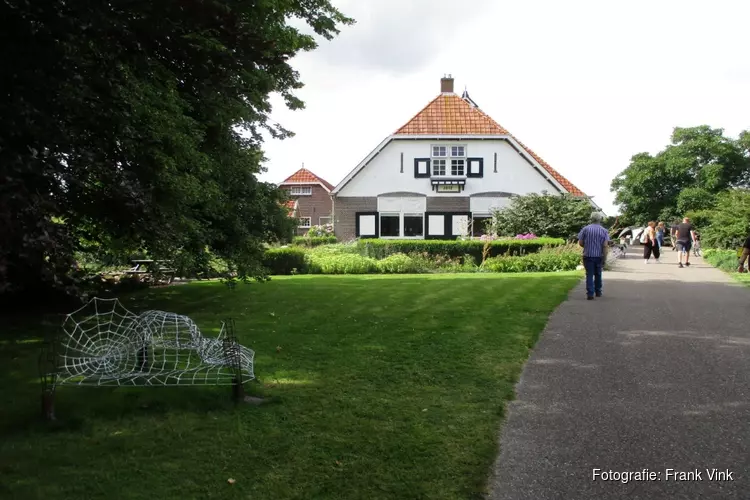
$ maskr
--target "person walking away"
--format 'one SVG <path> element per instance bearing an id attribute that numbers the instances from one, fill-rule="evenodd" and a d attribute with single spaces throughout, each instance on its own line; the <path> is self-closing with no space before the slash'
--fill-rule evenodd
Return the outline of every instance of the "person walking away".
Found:
<path id="1" fill-rule="evenodd" d="M 746 272 L 744 267 L 747 260 L 750 266 L 750 234 L 749 234 L 743 245 L 742 253 L 740 257 L 738 268 L 738 273 L 742 273 Z"/>
<path id="2" fill-rule="evenodd" d="M 678 264 L 680 268 L 690 265 L 689 260 L 690 252 L 693 242 L 695 239 L 695 230 L 688 217 L 684 217 L 682 223 L 677 226 L 675 238 L 676 236 L 678 255 Z M 683 255 L 684 257 L 685 264 L 683 267 Z"/>
<path id="3" fill-rule="evenodd" d="M 645 234 L 641 240 L 644 246 L 644 256 L 645 264 L 648 264 L 652 253 L 657 263 L 658 263 L 660 255 L 658 244 L 656 238 L 656 232 L 655 228 L 656 224 L 654 221 L 650 221 L 647 226 L 644 232 Z"/>
<path id="4" fill-rule="evenodd" d="M 583 249 L 583 262 L 586 274 L 586 288 L 587 300 L 593 300 L 595 295 L 597 297 L 602 297 L 602 270 L 610 239 L 609 232 L 601 224 L 603 217 L 602 213 L 596 212 L 591 213 L 591 223 L 581 229 L 578 235 L 579 244 Z"/>

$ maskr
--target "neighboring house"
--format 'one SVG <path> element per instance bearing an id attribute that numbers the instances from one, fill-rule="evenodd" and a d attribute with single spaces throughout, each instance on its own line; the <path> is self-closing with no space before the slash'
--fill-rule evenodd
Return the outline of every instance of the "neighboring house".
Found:
<path id="1" fill-rule="evenodd" d="M 331 192 L 334 186 L 303 167 L 278 185 L 281 189 L 287 189 L 292 199 L 285 204 L 289 211 L 291 217 L 298 218 L 300 223 L 295 234 L 300 235 L 305 235 L 311 226 L 331 223 L 332 207 Z"/>
<path id="2" fill-rule="evenodd" d="M 511 196 L 535 192 L 568 193 L 582 197 L 586 195 L 543 160 L 482 111 L 466 92 L 460 97 L 454 93 L 452 77 L 443 77 L 441 81 L 441 93 L 407 123 L 386 139 L 332 190 L 335 235 L 344 240 L 356 237 L 402 238 L 453 238 L 467 233 L 470 227 L 475 235 L 482 234 L 483 222 L 489 218 L 493 210 L 507 206 Z"/>

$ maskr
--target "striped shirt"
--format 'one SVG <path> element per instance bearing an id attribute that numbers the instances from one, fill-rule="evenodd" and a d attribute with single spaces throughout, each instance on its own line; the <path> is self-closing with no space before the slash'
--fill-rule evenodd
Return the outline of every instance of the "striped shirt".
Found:
<path id="1" fill-rule="evenodd" d="M 606 242 L 610 240 L 608 231 L 602 226 L 599 224 L 596 223 L 585 226 L 579 233 L 577 238 L 584 243 L 583 250 L 583 257 L 603 257 L 603 248 Z"/>

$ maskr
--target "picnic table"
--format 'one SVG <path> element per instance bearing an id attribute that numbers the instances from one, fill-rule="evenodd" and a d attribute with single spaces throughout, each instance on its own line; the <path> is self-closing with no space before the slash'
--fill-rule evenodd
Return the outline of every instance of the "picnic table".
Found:
<path id="1" fill-rule="evenodd" d="M 135 276 L 141 276 L 145 278 L 156 278 L 160 283 L 171 284 L 174 278 L 175 269 L 167 267 L 168 261 L 162 260 L 139 259 L 137 260 L 132 260 L 133 267 L 126 271 L 125 272 L 126 275 Z"/>

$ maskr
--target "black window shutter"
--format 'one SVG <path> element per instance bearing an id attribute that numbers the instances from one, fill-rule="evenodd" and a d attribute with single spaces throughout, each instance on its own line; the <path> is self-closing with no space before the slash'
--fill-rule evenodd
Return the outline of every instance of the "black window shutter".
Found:
<path id="1" fill-rule="evenodd" d="M 467 174 L 466 172 L 467 177 L 482 178 L 483 176 L 483 158 L 468 158 L 467 161 Z M 478 171 L 476 172 L 472 171 L 478 166 Z"/>
<path id="2" fill-rule="evenodd" d="M 430 158 L 414 158 L 414 178 L 430 178 L 430 165 L 431 161 Z M 420 174 L 419 169 L 420 163 L 425 165 L 425 172 Z"/>

